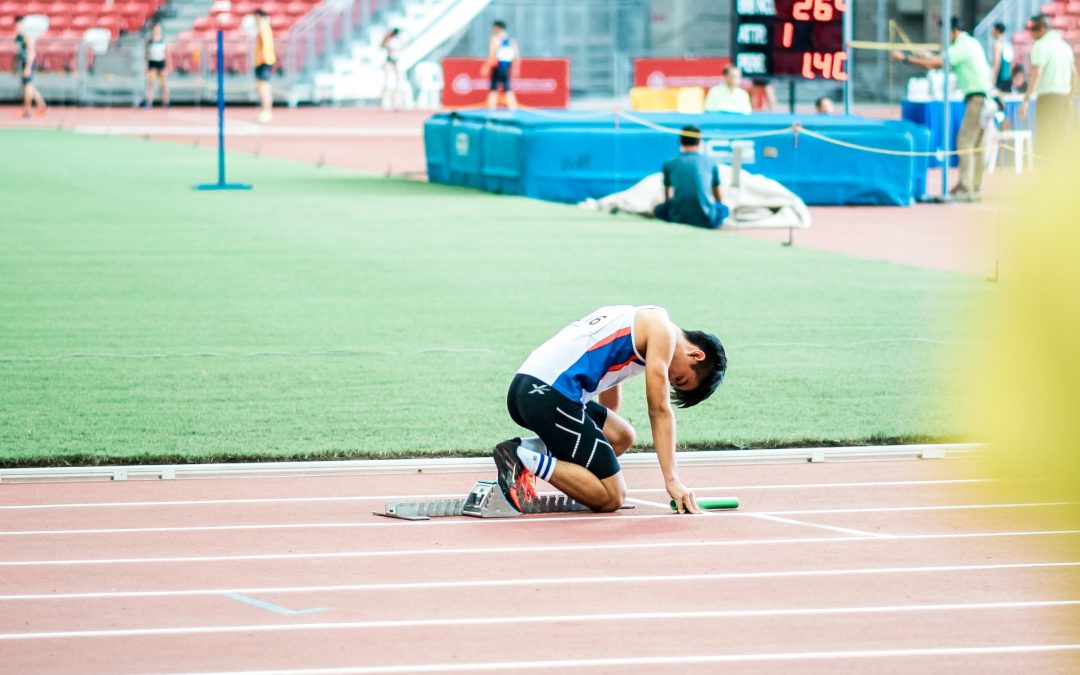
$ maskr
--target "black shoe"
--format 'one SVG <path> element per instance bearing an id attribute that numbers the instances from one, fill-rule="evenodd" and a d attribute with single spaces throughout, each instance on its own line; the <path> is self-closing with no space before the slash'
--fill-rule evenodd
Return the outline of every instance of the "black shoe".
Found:
<path id="1" fill-rule="evenodd" d="M 521 438 L 514 438 L 502 442 L 495 446 L 493 456 L 497 471 L 497 478 L 499 486 L 506 500 L 520 512 L 523 508 L 518 499 L 518 494 L 517 486 L 522 476 L 526 470 L 516 452 L 521 443 Z"/>

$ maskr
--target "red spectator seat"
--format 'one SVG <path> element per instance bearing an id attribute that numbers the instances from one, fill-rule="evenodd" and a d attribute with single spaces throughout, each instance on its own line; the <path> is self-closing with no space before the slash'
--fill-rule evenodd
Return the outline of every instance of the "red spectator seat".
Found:
<path id="1" fill-rule="evenodd" d="M 108 28 L 114 40 L 119 35 L 120 25 L 119 21 L 115 18 L 110 16 L 101 16 L 95 23 L 95 27 Z"/>
<path id="2" fill-rule="evenodd" d="M 1076 20 L 1075 17 L 1062 14 L 1051 17 L 1051 27 L 1058 30 L 1066 30 L 1070 28 L 1074 25 Z"/>
<path id="3" fill-rule="evenodd" d="M 86 15 L 80 15 L 73 18 L 70 24 L 72 29 L 81 31 L 93 27 L 93 17 Z"/>
<path id="4" fill-rule="evenodd" d="M 24 15 L 40 14 L 44 15 L 48 15 L 48 7 L 45 3 L 35 1 L 24 5 L 20 13 Z"/>
<path id="5" fill-rule="evenodd" d="M 310 5 L 304 2 L 294 1 L 287 5 L 285 9 L 286 14 L 296 17 L 306 14 L 310 9 Z"/>
<path id="6" fill-rule="evenodd" d="M 67 30 L 71 19 L 70 15 L 66 14 L 50 14 L 49 34 L 58 33 Z"/>
<path id="7" fill-rule="evenodd" d="M 13 41 L 6 40 L 0 44 L 0 72 L 12 72 L 14 68 L 15 49 Z"/>
<path id="8" fill-rule="evenodd" d="M 270 24 L 273 29 L 277 30 L 286 28 L 291 26 L 293 22 L 292 18 L 279 13 L 270 16 Z"/>
<path id="9" fill-rule="evenodd" d="M 1040 10 L 1041 13 L 1047 15 L 1055 15 L 1064 12 L 1064 4 L 1056 2 L 1051 2 L 1043 5 Z"/>
<path id="10" fill-rule="evenodd" d="M 37 66 L 40 70 L 50 72 L 70 72 L 76 70 L 76 59 L 77 41 L 61 38 L 42 37 L 37 43 L 36 48 L 38 53 Z"/>

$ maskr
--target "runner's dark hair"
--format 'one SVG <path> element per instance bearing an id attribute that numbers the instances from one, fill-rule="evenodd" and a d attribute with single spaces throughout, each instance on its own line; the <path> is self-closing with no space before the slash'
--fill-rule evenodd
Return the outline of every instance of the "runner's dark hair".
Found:
<path id="1" fill-rule="evenodd" d="M 727 366 L 727 359 L 725 349 L 718 338 L 702 331 L 684 330 L 684 335 L 689 342 L 704 352 L 705 358 L 694 367 L 699 379 L 699 384 L 695 389 L 687 391 L 672 389 L 672 399 L 678 407 L 683 408 L 691 407 L 710 397 L 725 378 Z"/>

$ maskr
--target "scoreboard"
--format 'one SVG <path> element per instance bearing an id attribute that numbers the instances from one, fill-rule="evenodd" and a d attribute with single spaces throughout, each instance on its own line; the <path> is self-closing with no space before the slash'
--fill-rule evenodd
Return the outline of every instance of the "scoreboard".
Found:
<path id="1" fill-rule="evenodd" d="M 734 61 L 746 77 L 782 77 L 816 80 L 820 79 L 842 81 L 847 80 L 847 56 L 843 42 L 843 21 L 849 0 L 733 0 L 733 45 Z"/>

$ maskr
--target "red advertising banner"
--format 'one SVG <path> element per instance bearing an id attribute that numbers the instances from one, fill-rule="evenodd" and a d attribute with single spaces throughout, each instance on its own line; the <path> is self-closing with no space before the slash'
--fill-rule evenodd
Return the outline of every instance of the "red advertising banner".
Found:
<path id="1" fill-rule="evenodd" d="M 708 58 L 638 58 L 634 60 L 634 86 L 655 88 L 700 86 L 708 88 L 716 85 L 723 80 L 723 69 L 732 61 L 726 57 L 712 57 Z"/>
<path id="2" fill-rule="evenodd" d="M 568 59 L 554 58 L 522 58 L 520 64 L 520 76 L 511 78 L 511 88 L 520 104 L 533 107 L 566 108 L 569 102 L 570 64 Z M 481 71 L 484 60 L 480 58 L 454 58 L 443 59 L 444 86 L 441 103 L 447 107 L 454 107 L 485 104 L 490 87 L 490 78 L 481 76 Z"/>

